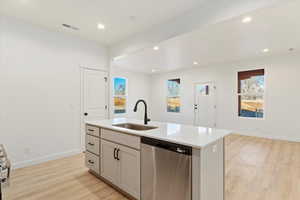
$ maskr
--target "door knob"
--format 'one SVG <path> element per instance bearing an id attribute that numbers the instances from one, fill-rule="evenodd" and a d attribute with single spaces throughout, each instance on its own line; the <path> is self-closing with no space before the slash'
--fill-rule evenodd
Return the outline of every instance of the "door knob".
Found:
<path id="1" fill-rule="evenodd" d="M 88 113 L 84 113 L 85 116 L 88 116 Z"/>

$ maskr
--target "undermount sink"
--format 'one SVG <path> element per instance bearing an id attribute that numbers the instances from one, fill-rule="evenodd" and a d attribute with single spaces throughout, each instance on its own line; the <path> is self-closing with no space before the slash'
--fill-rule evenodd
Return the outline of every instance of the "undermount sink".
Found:
<path id="1" fill-rule="evenodd" d="M 144 131 L 149 130 L 156 129 L 157 127 L 150 126 L 146 126 L 137 124 L 127 123 L 124 123 L 120 124 L 116 124 L 112 126 L 114 126 L 128 129 L 140 131 Z"/>

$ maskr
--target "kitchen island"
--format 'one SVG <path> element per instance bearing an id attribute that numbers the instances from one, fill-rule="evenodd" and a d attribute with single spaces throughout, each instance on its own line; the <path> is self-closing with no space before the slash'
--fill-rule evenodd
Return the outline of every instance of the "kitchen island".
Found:
<path id="1" fill-rule="evenodd" d="M 143 125 L 143 121 L 131 119 L 119 118 L 110 120 L 92 121 L 86 122 L 86 164 L 92 173 L 122 192 L 129 197 L 134 199 L 149 200 L 212 200 L 224 200 L 224 137 L 230 134 L 232 131 L 219 129 L 193 126 L 171 123 L 151 122 L 147 125 Z"/>

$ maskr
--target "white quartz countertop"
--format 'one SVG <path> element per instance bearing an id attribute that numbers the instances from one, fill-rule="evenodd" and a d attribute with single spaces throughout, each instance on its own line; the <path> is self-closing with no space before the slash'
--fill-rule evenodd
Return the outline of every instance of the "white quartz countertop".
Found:
<path id="1" fill-rule="evenodd" d="M 180 144 L 188 146 L 195 148 L 201 148 L 218 140 L 232 133 L 232 131 L 228 130 L 212 128 L 204 127 L 198 127 L 189 125 L 177 124 L 173 123 L 153 122 L 149 122 L 147 126 L 154 126 L 158 128 L 150 130 L 144 131 L 139 131 L 113 126 L 113 125 L 117 124 L 126 123 L 130 123 L 144 125 L 142 120 L 129 119 L 123 118 L 117 118 L 115 119 L 95 121 L 87 121 L 86 124 L 117 131 L 138 136 L 143 136 L 147 137 Z"/>

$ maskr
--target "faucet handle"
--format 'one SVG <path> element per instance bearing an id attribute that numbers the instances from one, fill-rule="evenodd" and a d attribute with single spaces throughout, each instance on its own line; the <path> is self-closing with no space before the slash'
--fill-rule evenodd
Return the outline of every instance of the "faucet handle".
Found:
<path id="1" fill-rule="evenodd" d="M 150 122 L 152 120 L 148 118 L 147 121 Z"/>

